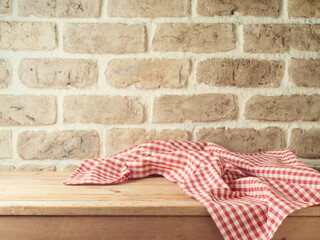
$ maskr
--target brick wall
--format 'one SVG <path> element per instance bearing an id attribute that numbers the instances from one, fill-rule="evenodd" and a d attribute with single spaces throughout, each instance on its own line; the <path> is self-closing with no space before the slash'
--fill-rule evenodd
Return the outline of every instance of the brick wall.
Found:
<path id="1" fill-rule="evenodd" d="M 220 0 L 64 0 L 53 1 L 45 0 L 2 0 L 0 4 L 0 170 L 31 170 L 62 171 L 73 170 L 84 158 L 105 157 L 139 143 L 160 139 L 211 141 L 238 152 L 251 152 L 272 150 L 288 147 L 296 149 L 296 154 L 310 166 L 320 169 L 320 1 L 304 0 L 231 0 L 227 2 Z"/>

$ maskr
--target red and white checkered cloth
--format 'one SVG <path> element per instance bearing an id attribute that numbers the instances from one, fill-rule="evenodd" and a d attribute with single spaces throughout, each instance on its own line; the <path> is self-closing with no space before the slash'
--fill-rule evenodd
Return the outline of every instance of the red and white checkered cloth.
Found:
<path id="1" fill-rule="evenodd" d="M 161 175 L 171 182 L 177 182 L 178 187 L 186 194 L 202 203 L 209 213 L 219 229 L 224 239 L 229 240 L 250 239 L 255 240 L 259 239 L 266 240 L 271 239 L 277 229 L 286 216 L 293 211 L 312 205 L 320 204 L 320 173 L 307 166 L 298 160 L 294 153 L 288 149 L 249 154 L 235 153 L 215 144 L 211 143 L 176 141 L 156 141 L 138 145 L 115 155 L 107 159 L 95 159 L 85 160 L 64 183 L 69 184 L 101 184 L 120 183 L 129 178 L 141 178 L 153 174 Z"/>

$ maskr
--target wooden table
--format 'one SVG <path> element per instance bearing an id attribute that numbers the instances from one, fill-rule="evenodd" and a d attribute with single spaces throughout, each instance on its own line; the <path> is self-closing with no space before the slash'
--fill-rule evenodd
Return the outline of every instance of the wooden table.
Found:
<path id="1" fill-rule="evenodd" d="M 116 240 L 120 239 L 133 240 L 158 240 L 162 239 L 171 240 L 179 239 L 188 240 L 219 240 L 223 239 L 214 223 L 202 205 L 195 200 L 187 196 L 173 184 L 161 177 L 152 177 L 128 181 L 122 184 L 114 185 L 94 185 L 66 186 L 61 183 L 72 173 L 52 172 L 1 172 L 0 177 L 0 240 L 35 240 L 40 239 L 51 240 L 91 240 Z M 314 206 L 294 212 L 288 216 L 278 230 L 273 239 L 290 240 L 313 240 L 320 239 L 320 206 Z"/>

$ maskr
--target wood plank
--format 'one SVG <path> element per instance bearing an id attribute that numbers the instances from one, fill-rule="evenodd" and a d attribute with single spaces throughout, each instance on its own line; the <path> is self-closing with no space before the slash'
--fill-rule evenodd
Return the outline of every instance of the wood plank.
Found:
<path id="1" fill-rule="evenodd" d="M 19 201 L 11 202 L 13 201 L 3 202 L 0 202 L 0 215 L 76 215 L 74 216 L 83 215 L 119 216 L 123 215 L 130 216 L 134 215 L 147 216 L 210 216 L 203 206 L 199 206 L 196 200 L 194 206 L 188 205 L 182 205 L 185 203 L 180 201 L 174 202 L 170 202 L 165 206 L 160 206 L 153 202 L 142 202 L 136 201 L 131 203 L 131 206 L 128 206 L 128 203 L 115 201 L 114 202 L 94 201 L 74 201 L 68 202 L 54 201 L 50 202 L 44 201 Z M 291 213 L 288 217 L 310 217 L 308 216 L 320 217 L 320 206 L 314 206 L 306 208 Z"/>
<path id="2" fill-rule="evenodd" d="M 163 240 L 173 239 L 174 240 L 223 240 L 223 239 L 216 226 L 209 217 L 159 217 L 155 216 L 145 217 L 127 217 L 123 216 L 119 217 L 93 216 L 81 217 L 59 216 L 61 217 L 54 216 L 50 217 L 46 216 L 37 217 L 31 216 L 2 216 L 0 219 L 0 239 L 13 240 L 40 240 L 44 239 L 49 240 L 85 240 L 89 239 L 102 240 L 148 240 L 152 239 Z M 304 218 L 298 217 L 286 218 L 274 236 L 272 240 L 312 240 L 319 239 L 320 233 L 319 222 L 319 218 L 313 217 Z"/>
<path id="3" fill-rule="evenodd" d="M 320 233 L 320 218 L 318 217 L 288 217 L 290 218 L 286 218 L 280 226 L 272 239 L 275 240 L 314 240 L 319 239 Z"/>
<path id="4" fill-rule="evenodd" d="M 184 240 L 205 239 L 210 239 L 223 240 L 217 228 L 212 221 L 207 217 L 0 217 L 0 236 L 6 236 L 8 240 L 38 240 L 42 239 L 51 240 L 86 240 L 90 239 L 99 240 L 146 240 L 155 239 L 159 240 L 178 239 Z"/>
<path id="5" fill-rule="evenodd" d="M 201 212 L 198 208 L 187 206 L 179 206 L 181 205 L 173 206 L 171 203 L 169 207 L 157 206 L 147 206 L 143 203 L 134 203 L 134 205 L 130 207 L 126 206 L 122 206 L 119 203 L 112 206 L 106 204 L 94 202 L 91 204 L 87 202 L 88 206 L 82 204 L 82 205 L 72 202 L 64 206 L 59 203 L 54 206 L 51 206 L 46 203 L 44 204 L 38 204 L 37 206 L 33 206 L 29 204 L 8 204 L 0 206 L 0 215 L 9 215 L 20 216 L 27 215 L 42 216 L 46 215 L 55 216 L 63 215 L 76 216 L 87 216 L 91 215 L 108 216 L 202 216 L 208 216 L 208 214 L 204 207 Z"/>
<path id="6" fill-rule="evenodd" d="M 70 186 L 63 185 L 62 182 L 72 173 L 50 172 L 2 172 L 0 175 L 0 215 L 65 215 L 66 211 L 70 215 L 127 215 L 192 216 L 208 216 L 208 214 L 203 206 L 196 200 L 187 196 L 177 187 L 175 183 L 171 183 L 162 177 L 151 177 L 140 179 L 132 179 L 122 184 L 106 185 L 92 185 Z M 303 209 L 290 214 L 290 216 L 320 216 L 320 205 Z"/>

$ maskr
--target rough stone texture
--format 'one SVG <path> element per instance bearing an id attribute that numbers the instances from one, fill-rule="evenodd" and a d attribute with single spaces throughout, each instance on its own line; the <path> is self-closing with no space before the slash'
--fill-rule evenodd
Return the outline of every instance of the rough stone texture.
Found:
<path id="1" fill-rule="evenodd" d="M 320 87 L 320 59 L 291 59 L 289 67 L 289 75 L 291 79 L 295 84 L 296 85 L 302 87 Z"/>
<path id="2" fill-rule="evenodd" d="M 56 26 L 51 23 L 45 23 L 15 22 L 0 22 L 0 49 L 15 50 L 44 50 L 46 51 L 54 49 L 56 46 Z"/>
<path id="3" fill-rule="evenodd" d="M 103 23 L 99 24 L 91 23 L 66 23 L 64 27 L 63 42 L 63 47 L 66 52 L 73 53 L 107 54 L 108 53 L 122 54 L 127 53 L 140 53 L 146 51 L 146 46 L 145 27 L 141 24 L 136 24 L 130 25 L 119 23 Z"/>
<path id="4" fill-rule="evenodd" d="M 161 123 L 182 122 L 188 120 L 196 122 L 206 122 L 224 120 L 232 120 L 237 118 L 238 112 L 238 107 L 237 98 L 235 95 L 227 94 L 204 94 L 200 95 L 184 96 L 171 95 L 167 95 L 155 98 L 154 100 L 153 113 L 153 122 L 157 123 Z"/>
<path id="5" fill-rule="evenodd" d="M 158 0 L 154 1 L 146 0 L 108 0 L 108 16 L 115 17 L 130 17 L 128 18 L 137 17 L 153 18 L 162 17 L 184 17 L 189 16 L 190 10 L 190 0 Z"/>
<path id="6" fill-rule="evenodd" d="M 290 147 L 291 149 L 295 149 L 295 153 L 298 157 L 307 158 L 320 158 L 320 128 L 315 129 L 306 130 L 300 129 L 293 129 L 291 133 L 290 143 Z"/>
<path id="7" fill-rule="evenodd" d="M 91 60 L 77 59 L 25 59 L 20 62 L 19 74 L 20 80 L 27 86 L 31 88 L 56 88 L 60 89 L 77 88 L 87 88 L 92 86 L 96 83 L 97 79 L 97 66 L 96 62 Z"/>
<path id="8" fill-rule="evenodd" d="M 100 143 L 99 136 L 97 132 L 92 130 L 85 130 L 79 131 L 68 130 L 64 131 L 56 131 L 48 133 L 44 131 L 26 131 L 21 133 L 18 138 L 17 149 L 19 155 L 24 159 L 77 159 L 90 158 L 97 157 L 99 153 Z"/>
<path id="9" fill-rule="evenodd" d="M 1 60 L 0 58 L 0 89 L 3 88 L 7 88 L 9 84 L 11 76 L 11 74 L 9 70 L 7 62 L 5 60 Z"/>
<path id="10" fill-rule="evenodd" d="M 307 121 L 320 121 L 320 95 L 295 95 L 273 96 L 264 96 L 256 95 L 251 98 L 246 104 L 245 113 L 246 118 L 249 119 L 261 120 L 270 121 L 296 121 L 300 120 Z"/>
<path id="11" fill-rule="evenodd" d="M 186 86 L 187 81 L 189 73 L 189 60 L 173 59 L 114 59 L 109 62 L 106 69 L 105 74 L 107 82 L 112 86 L 116 88 L 125 88 L 131 85 L 135 85 L 136 88 L 141 89 L 171 88 L 181 88 Z"/>
<path id="12" fill-rule="evenodd" d="M 23 164 L 18 166 L 10 165 L 0 165 L 0 171 L 56 171 L 56 167 L 55 165 L 51 165 L 33 164 Z"/>
<path id="13" fill-rule="evenodd" d="M 0 159 L 3 158 L 11 158 L 12 156 L 12 146 L 11 131 L 3 130 L 4 131 L 0 131 Z"/>
<path id="14" fill-rule="evenodd" d="M 62 171 L 67 172 L 74 172 L 72 171 L 76 170 L 76 168 L 80 165 L 78 164 L 68 164 L 64 166 L 63 165 Z"/>
<path id="15" fill-rule="evenodd" d="M 12 2 L 12 0 L 1 0 L 0 3 L 0 16 L 3 15 L 7 15 L 11 14 Z"/>
<path id="16" fill-rule="evenodd" d="M 222 87 L 226 86 L 247 87 L 279 87 L 282 78 L 284 73 L 284 63 L 280 61 L 254 60 L 255 59 L 208 59 L 199 63 L 197 69 L 197 81 L 200 83 L 204 83 L 208 85 Z"/>
<path id="17" fill-rule="evenodd" d="M 111 129 L 106 131 L 106 154 L 110 156 L 119 152 L 127 149 L 141 143 L 153 141 L 158 140 L 174 140 L 191 141 L 191 133 L 187 131 L 177 129 L 155 130 L 146 130 L 141 128 L 137 129 L 124 129 L 117 128 Z"/>
<path id="18" fill-rule="evenodd" d="M 246 52 L 261 53 L 282 53 L 287 52 L 291 49 L 302 51 L 312 51 L 316 52 L 320 51 L 320 24 L 310 25 L 305 24 L 297 25 L 291 25 L 271 24 L 269 25 L 244 25 L 244 49 Z"/>
<path id="19" fill-rule="evenodd" d="M 240 15 L 249 16 L 267 17 L 271 17 L 275 18 L 279 16 L 280 10 L 280 0 L 233 0 L 229 1 L 221 0 L 198 0 L 197 11 L 198 14 L 204 16 L 230 16 L 236 13 Z"/>
<path id="20" fill-rule="evenodd" d="M 52 96 L 42 96 L 20 95 L 0 95 L 0 126 L 8 126 L 31 125 L 48 125 L 56 123 L 56 98 Z"/>
<path id="21" fill-rule="evenodd" d="M 318 161 L 315 159 L 309 159 L 299 158 L 300 161 L 311 167 L 320 172 L 320 161 Z"/>
<path id="22" fill-rule="evenodd" d="M 290 38 L 290 47 L 297 50 L 302 51 L 310 51 L 319 52 L 320 50 L 320 24 L 316 24 L 312 25 L 293 25 L 290 29 L 289 27 L 289 31 L 291 31 Z"/>
<path id="23" fill-rule="evenodd" d="M 182 23 L 163 23 L 157 25 L 154 37 L 152 41 L 152 49 L 155 51 L 161 51 L 168 52 L 172 51 L 189 52 L 203 53 L 220 52 L 224 52 L 229 51 L 235 49 L 236 45 L 236 36 L 234 32 L 234 25 L 230 24 L 196 24 L 188 23 L 190 24 Z"/>
<path id="24" fill-rule="evenodd" d="M 267 132 L 278 137 L 283 128 L 282 145 L 293 127 L 302 129 L 319 128 L 320 114 L 320 0 L 120 0 L 0 0 L 0 104 L 0 137 L 4 131 L 13 135 L 8 147 L 4 147 L 8 140 L 0 140 L 0 170 L 12 171 L 22 169 L 44 170 L 56 165 L 56 170 L 73 171 L 81 160 L 57 160 L 53 158 L 43 161 L 24 161 L 16 154 L 18 134 L 27 131 L 71 131 L 104 129 L 99 150 L 108 155 L 144 141 L 164 138 L 159 135 L 162 129 L 169 129 L 166 137 L 173 138 L 179 128 L 181 140 L 186 136 L 186 129 L 192 131 L 194 141 L 200 134 L 224 145 L 235 151 L 261 151 L 279 143 L 280 136 L 274 142 L 268 141 Z M 301 155 L 320 170 L 320 157 Z M 304 141 L 305 137 L 300 137 L 301 149 L 307 141 L 320 141 L 314 137 Z M 106 145 L 109 137 L 116 145 Z M 318 149 L 313 143 L 304 148 Z M 10 154 L 2 149 L 10 150 Z"/>
<path id="25" fill-rule="evenodd" d="M 16 169 L 17 168 L 13 165 L 9 164 L 4 164 L 6 165 L 0 165 L 0 171 L 7 171 L 5 172 L 10 171 L 15 171 Z"/>
<path id="26" fill-rule="evenodd" d="M 290 50 L 290 46 L 288 34 L 288 25 L 273 24 L 275 25 L 244 25 L 243 30 L 244 28 L 244 50 L 247 52 L 265 52 L 270 53 L 268 52 L 274 53 L 278 52 L 282 53 Z"/>
<path id="27" fill-rule="evenodd" d="M 77 123 L 75 122 L 85 123 L 112 124 L 116 123 L 120 124 L 129 123 L 141 123 L 145 121 L 144 112 L 144 106 L 140 103 L 136 97 L 112 96 L 94 96 L 79 95 L 75 96 L 68 96 L 64 98 L 63 112 L 64 116 L 64 123 Z"/>
<path id="28" fill-rule="evenodd" d="M 217 128 L 216 129 L 208 128 L 200 129 L 196 136 L 197 141 L 208 142 L 212 142 L 222 146 L 230 150 L 235 152 L 250 153 L 281 149 L 282 147 L 282 130 L 278 128 L 274 127 L 270 127 L 262 129 L 257 130 L 250 128 L 237 128 L 233 129 Z"/>
<path id="29" fill-rule="evenodd" d="M 293 17 L 312 18 L 319 18 L 320 16 L 320 1 L 318 0 L 289 0 L 288 3 L 288 9 L 289 17 Z"/>
<path id="30" fill-rule="evenodd" d="M 31 15 L 39 17 L 47 17 L 70 18 L 83 18 L 98 17 L 100 16 L 101 0 L 54 0 L 56 1 L 48 0 L 40 0 L 42 1 L 34 0 L 19 0 L 19 16 L 29 16 Z"/>
<path id="31" fill-rule="evenodd" d="M 31 164 L 23 164 L 21 165 L 17 167 L 16 166 L 16 171 L 56 171 L 56 166 L 54 165 L 47 165 Z"/>

